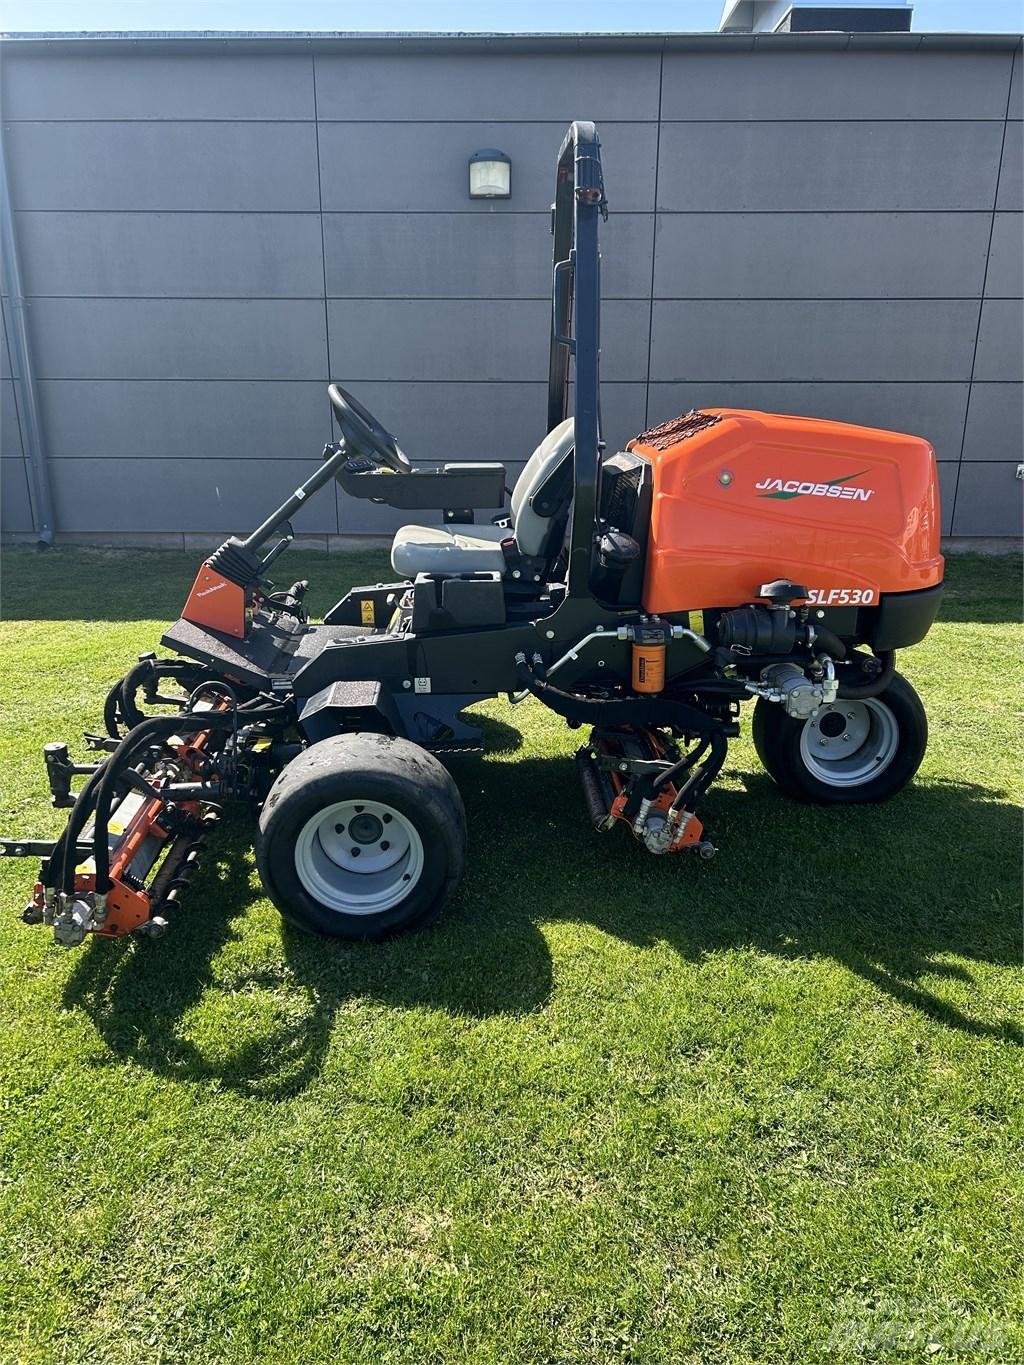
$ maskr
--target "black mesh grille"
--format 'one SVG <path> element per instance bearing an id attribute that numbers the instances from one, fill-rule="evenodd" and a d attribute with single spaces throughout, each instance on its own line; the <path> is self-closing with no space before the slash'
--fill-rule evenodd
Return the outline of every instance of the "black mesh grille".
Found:
<path id="1" fill-rule="evenodd" d="M 606 461 L 602 470 L 600 516 L 608 525 L 632 534 L 638 502 L 638 498 L 645 462 L 631 454 L 619 454 Z"/>

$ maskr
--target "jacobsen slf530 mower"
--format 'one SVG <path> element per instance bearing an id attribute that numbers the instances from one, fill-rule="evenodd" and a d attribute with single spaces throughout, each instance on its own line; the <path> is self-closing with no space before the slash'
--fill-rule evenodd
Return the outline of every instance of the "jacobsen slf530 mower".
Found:
<path id="1" fill-rule="evenodd" d="M 310 479 L 247 539 L 231 537 L 202 564 L 180 619 L 162 638 L 175 657 L 144 656 L 107 695 L 104 737 L 86 737 L 101 761 L 74 765 L 63 743 L 45 746 L 53 802 L 72 809 L 57 842 L 5 840 L 4 853 L 42 856 L 41 874 L 24 919 L 51 925 L 58 942 L 162 932 L 209 822 L 226 799 L 243 798 L 259 811 L 256 858 L 268 895 L 298 926 L 342 938 L 378 938 L 428 922 L 460 882 L 467 834 L 460 794 L 438 755 L 481 748 L 480 733 L 461 713 L 474 702 L 503 693 L 535 700 L 590 735 L 575 756 L 594 829 L 623 827 L 653 854 L 714 854 L 696 810 L 721 767 L 743 701 L 756 698 L 752 734 L 763 765 L 787 795 L 828 804 L 886 800 L 910 781 L 924 754 L 928 727 L 920 700 L 895 667 L 895 650 L 921 641 L 939 608 L 943 568 L 934 452 L 925 439 L 839 423 L 731 409 L 694 411 L 639 435 L 624 452 L 605 452 L 599 420 L 599 219 L 607 213 L 598 139 L 592 123 L 573 123 L 559 152 L 553 221 L 554 257 L 547 433 L 527 463 L 502 517 L 476 525 L 472 510 L 504 507 L 505 469 L 495 462 L 414 469 L 394 438 L 340 385 L 328 390 L 341 435 Z M 303 609 L 306 582 L 275 591 L 267 572 L 292 538 L 289 517 L 334 478 L 350 496 L 405 509 L 443 509 L 442 523 L 402 527 L 392 545 L 395 582 L 354 588 L 314 626 Z"/>

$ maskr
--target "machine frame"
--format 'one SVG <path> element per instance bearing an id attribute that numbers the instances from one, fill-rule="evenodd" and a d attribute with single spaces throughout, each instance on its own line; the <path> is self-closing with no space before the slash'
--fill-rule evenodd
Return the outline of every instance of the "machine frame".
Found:
<path id="1" fill-rule="evenodd" d="M 706 436 L 723 415 L 695 412 L 637 438 L 627 451 L 606 461 L 600 418 L 600 221 L 607 216 L 599 138 L 593 123 L 575 122 L 559 148 L 552 215 L 553 259 L 546 429 L 554 436 L 572 408 L 572 451 L 531 494 L 530 503 L 552 526 L 549 550 L 528 556 L 511 533 L 499 540 L 505 572 L 453 571 L 352 588 L 315 626 L 304 609 L 305 581 L 276 590 L 267 573 L 292 540 L 291 516 L 334 478 L 353 496 L 405 508 L 442 507 L 445 527 L 473 528 L 475 510 L 503 499 L 504 468 L 495 464 L 414 469 L 392 435 L 337 384 L 328 391 L 342 433 L 311 477 L 245 539 L 231 537 L 202 564 L 180 618 L 162 637 L 175 658 L 147 655 L 111 688 L 104 711 L 105 734 L 86 737 L 98 761 L 74 764 L 64 743 L 48 745 L 44 753 L 54 804 L 71 810 L 59 840 L 0 840 L 0 854 L 41 857 L 40 876 L 23 918 L 52 925 L 58 942 L 162 932 L 221 803 L 244 799 L 260 814 L 256 857 L 267 889 L 285 915 L 305 928 L 348 938 L 378 938 L 423 924 L 435 915 L 460 880 L 466 826 L 456 787 L 436 756 L 482 750 L 482 732 L 463 712 L 477 701 L 505 693 L 517 704 L 531 697 L 589 736 L 576 755 L 591 824 L 602 832 L 623 823 L 650 853 L 715 853 L 697 812 L 702 796 L 721 769 L 742 702 L 757 698 L 753 738 L 771 775 L 791 796 L 829 802 L 886 799 L 910 780 L 922 757 L 928 731 L 920 701 L 895 670 L 895 650 L 924 637 L 941 594 L 941 557 L 927 581 L 870 601 L 815 602 L 807 587 L 783 576 L 750 588 L 749 596 L 656 613 L 644 607 L 644 567 L 660 451 Z M 853 739 L 864 764 L 846 763 Z M 836 424 L 818 424 L 823 443 Z"/>

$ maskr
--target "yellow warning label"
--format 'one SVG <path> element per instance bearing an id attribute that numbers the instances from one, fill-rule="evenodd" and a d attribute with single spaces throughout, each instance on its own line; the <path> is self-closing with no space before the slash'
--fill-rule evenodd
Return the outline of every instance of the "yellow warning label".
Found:
<path id="1" fill-rule="evenodd" d="M 689 624 L 690 629 L 699 634 L 703 634 L 703 611 L 693 610 L 688 612 Z"/>
<path id="2" fill-rule="evenodd" d="M 263 736 L 256 739 L 253 743 L 251 747 L 254 752 L 263 752 L 271 748 L 272 744 L 272 739 L 268 736 Z"/>
<path id="3" fill-rule="evenodd" d="M 360 603 L 361 615 L 361 623 L 365 625 L 375 625 L 375 603 L 373 599 L 362 599 Z"/>
<path id="4" fill-rule="evenodd" d="M 110 834 L 119 835 L 123 833 L 125 828 L 124 824 L 120 821 L 110 820 L 107 827 Z"/>

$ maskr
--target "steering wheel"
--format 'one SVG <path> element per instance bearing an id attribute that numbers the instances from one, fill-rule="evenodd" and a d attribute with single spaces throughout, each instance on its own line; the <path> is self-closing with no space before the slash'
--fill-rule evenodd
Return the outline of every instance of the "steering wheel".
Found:
<path id="1" fill-rule="evenodd" d="M 353 450 L 377 459 L 398 473 L 412 473 L 412 464 L 400 448 L 396 440 L 356 398 L 336 383 L 331 383 L 328 388 L 328 394 L 335 416 L 346 442 Z"/>

